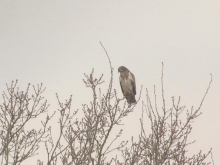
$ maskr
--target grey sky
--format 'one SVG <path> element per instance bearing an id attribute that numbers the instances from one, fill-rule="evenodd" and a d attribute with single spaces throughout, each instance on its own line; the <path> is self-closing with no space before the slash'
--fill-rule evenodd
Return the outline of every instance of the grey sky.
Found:
<path id="1" fill-rule="evenodd" d="M 36 1 L 24 0 L 22 1 L 0 1 L 0 8 L 0 91 L 5 90 L 5 84 L 15 79 L 19 79 L 19 84 L 23 89 L 29 82 L 35 84 L 43 82 L 47 89 L 45 95 L 51 103 L 51 111 L 56 110 L 57 105 L 55 97 L 57 91 L 64 100 L 72 93 L 74 99 L 73 108 L 80 108 L 81 104 L 89 101 L 89 93 L 82 81 L 83 73 L 89 73 L 93 67 L 96 75 L 103 73 L 107 82 L 109 78 L 109 71 L 108 62 L 104 52 L 99 43 L 101 40 L 111 58 L 114 69 L 114 87 L 121 95 L 121 91 L 119 86 L 117 68 L 122 65 L 127 66 L 135 75 L 139 91 L 141 84 L 153 91 L 153 85 L 157 86 L 160 91 L 161 62 L 164 62 L 164 77 L 167 102 L 173 96 L 181 96 L 183 105 L 198 107 L 210 79 L 210 72 L 213 76 L 213 82 L 211 88 L 202 108 L 203 114 L 194 124 L 191 139 L 198 139 L 193 148 L 194 152 L 203 149 L 204 152 L 213 147 L 215 163 L 220 165 L 220 146 L 219 119 L 220 113 L 219 109 L 220 89 L 220 0 L 204 0 L 194 1 L 190 0 L 178 1 L 148 1 L 133 1 L 129 0 L 113 1 L 83 1 L 79 0 L 53 1 Z M 125 134 L 135 130 L 139 121 L 141 104 L 139 105 L 136 112 L 125 121 Z M 135 115 L 138 122 L 133 122 Z M 105 91 L 107 84 L 103 85 Z"/>

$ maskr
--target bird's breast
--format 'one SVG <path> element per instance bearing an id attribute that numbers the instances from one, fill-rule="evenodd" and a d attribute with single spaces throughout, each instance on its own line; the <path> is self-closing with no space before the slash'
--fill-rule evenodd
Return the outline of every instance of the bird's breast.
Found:
<path id="1" fill-rule="evenodd" d="M 132 90 L 132 85 L 131 80 L 132 78 L 130 74 L 129 73 L 127 77 L 122 75 L 120 77 L 120 81 L 122 88 L 125 92 L 128 92 Z"/>

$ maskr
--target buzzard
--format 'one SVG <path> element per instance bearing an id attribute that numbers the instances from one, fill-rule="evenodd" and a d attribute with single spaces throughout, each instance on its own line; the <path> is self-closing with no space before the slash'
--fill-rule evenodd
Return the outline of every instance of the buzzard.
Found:
<path id="1" fill-rule="evenodd" d="M 122 92 L 126 99 L 130 107 L 131 103 L 136 103 L 135 94 L 136 96 L 136 87 L 135 78 L 133 74 L 133 73 L 130 72 L 126 67 L 122 66 L 121 66 L 118 68 L 118 72 L 120 72 L 120 76 L 119 78 L 120 84 L 122 91 Z"/>

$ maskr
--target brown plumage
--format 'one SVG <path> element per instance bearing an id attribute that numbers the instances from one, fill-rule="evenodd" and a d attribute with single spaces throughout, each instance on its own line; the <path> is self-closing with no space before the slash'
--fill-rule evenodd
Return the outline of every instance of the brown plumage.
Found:
<path id="1" fill-rule="evenodd" d="M 120 72 L 120 76 L 119 78 L 120 84 L 122 91 L 122 92 L 126 99 L 129 105 L 132 103 L 136 103 L 135 94 L 136 96 L 136 87 L 135 78 L 133 74 L 133 73 L 130 72 L 126 67 L 122 66 L 118 68 L 118 72 Z"/>

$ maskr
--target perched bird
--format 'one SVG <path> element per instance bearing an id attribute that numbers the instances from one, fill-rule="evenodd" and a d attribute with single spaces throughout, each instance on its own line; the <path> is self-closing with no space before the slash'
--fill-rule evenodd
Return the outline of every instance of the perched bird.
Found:
<path id="1" fill-rule="evenodd" d="M 136 103 L 135 94 L 136 96 L 136 87 L 135 78 L 133 74 L 133 73 L 130 72 L 126 67 L 122 66 L 121 65 L 118 69 L 118 72 L 120 72 L 120 76 L 119 78 L 120 84 L 122 91 L 122 92 L 126 99 L 129 105 L 130 107 L 131 105 L 131 103 Z"/>

